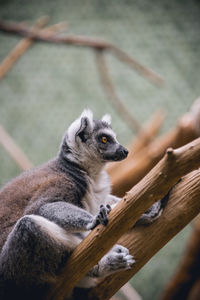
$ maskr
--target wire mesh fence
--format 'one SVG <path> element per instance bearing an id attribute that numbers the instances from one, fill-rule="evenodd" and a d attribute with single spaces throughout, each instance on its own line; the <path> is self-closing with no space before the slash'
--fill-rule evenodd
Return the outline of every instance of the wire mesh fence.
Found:
<path id="1" fill-rule="evenodd" d="M 198 1 L 158 1 L 150 2 L 146 0 L 138 1 L 92 1 L 36 0 L 29 3 L 25 0 L 17 1 L 4 1 L 0 0 L 0 19 L 9 21 L 24 22 L 31 25 L 43 15 L 50 15 L 49 25 L 63 21 L 67 22 L 68 28 L 60 35 L 71 34 L 93 36 L 101 38 L 116 45 L 143 64 L 163 76 L 166 84 L 161 88 L 154 85 L 143 77 L 120 62 L 108 53 L 106 55 L 110 72 L 116 92 L 129 112 L 133 116 L 142 124 L 159 108 L 164 108 L 167 112 L 167 117 L 163 131 L 175 123 L 177 118 L 187 110 L 195 98 L 199 96 L 200 78 L 199 73 L 200 65 L 199 54 L 200 42 L 199 29 L 200 21 L 199 16 L 200 6 Z M 78 47 L 35 42 L 14 65 L 0 82 L 0 123 L 23 150 L 35 166 L 56 155 L 61 138 L 65 130 L 72 120 L 77 117 L 85 107 L 91 108 L 97 118 L 106 112 L 112 115 L 113 125 L 121 142 L 126 144 L 132 138 L 133 132 L 108 100 L 101 83 L 96 65 L 94 52 L 90 49 Z M 20 173 L 20 169 L 12 159 L 4 148 L 0 146 L 0 186 Z M 0 33 L 0 60 L 1 62 L 23 37 Z M 146 299 L 156 299 L 166 278 L 173 269 L 168 266 L 169 271 L 159 276 L 152 287 L 148 282 L 150 293 L 142 289 L 141 283 L 137 283 Z M 157 261 L 147 273 L 152 276 L 158 272 L 159 268 Z M 177 259 L 179 254 L 174 247 L 171 251 L 171 256 Z M 142 279 L 146 280 L 143 272 Z"/>

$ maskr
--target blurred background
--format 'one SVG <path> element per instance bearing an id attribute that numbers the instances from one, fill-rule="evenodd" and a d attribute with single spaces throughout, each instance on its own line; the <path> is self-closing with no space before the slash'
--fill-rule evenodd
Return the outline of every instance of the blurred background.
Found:
<path id="1" fill-rule="evenodd" d="M 141 0 L 131 1 L 113 0 L 107 1 L 101 0 L 36 0 L 32 1 L 20 0 L 0 0 L 0 19 L 6 21 L 26 22 L 32 26 L 43 14 L 50 16 L 49 25 L 64 21 L 68 24 L 67 31 L 62 34 L 72 34 L 83 35 L 101 38 L 114 44 L 144 65 L 162 76 L 165 81 L 164 87 L 158 87 L 108 53 L 106 57 L 113 82 L 116 92 L 131 115 L 136 118 L 139 124 L 143 124 L 159 107 L 167 113 L 162 132 L 165 132 L 176 124 L 178 118 L 188 110 L 194 100 L 199 96 L 200 82 L 199 70 L 200 66 L 199 52 L 200 48 L 200 1 L 156 1 Z M 35 42 L 0 81 L 0 123 L 9 134 L 25 153 L 34 165 L 38 165 L 48 160 L 56 155 L 61 138 L 68 125 L 87 107 L 93 110 L 95 117 L 98 118 L 107 113 L 111 114 L 113 127 L 117 133 L 119 141 L 123 144 L 128 144 L 135 134 L 111 104 L 102 86 L 95 61 L 94 51 L 88 48 Z M 165 247 L 132 279 L 131 283 L 144 299 L 148 300 L 157 299 L 174 270 L 180 258 L 191 229 L 189 225 Z M 0 187 L 22 171 L 0 144 Z M 1 62 L 23 37 L 0 32 L 0 60 Z"/>

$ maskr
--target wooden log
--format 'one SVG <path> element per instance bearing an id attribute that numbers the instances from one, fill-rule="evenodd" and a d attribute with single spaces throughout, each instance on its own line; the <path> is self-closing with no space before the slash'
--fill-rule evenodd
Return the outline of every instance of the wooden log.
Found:
<path id="1" fill-rule="evenodd" d="M 131 254 L 134 255 L 136 262 L 133 266 L 132 269 L 124 272 L 117 273 L 100 281 L 98 285 L 89 291 L 88 300 L 108 300 L 120 287 L 137 273 L 150 259 L 156 253 L 171 239 L 191 221 L 200 211 L 200 203 L 199 199 L 200 195 L 200 187 L 199 183 L 200 177 L 200 171 L 198 170 L 185 176 L 173 189 L 170 194 L 168 204 L 165 209 L 162 216 L 152 224 L 149 226 L 142 226 L 136 227 L 124 235 L 119 239 L 118 243 L 123 245 L 129 249 Z M 168 298 L 173 299 L 186 299 L 184 298 Z"/>
<path id="2" fill-rule="evenodd" d="M 132 227 L 143 213 L 155 202 L 162 198 L 177 181 L 181 177 L 200 166 L 200 138 L 176 150 L 168 149 L 163 159 L 135 186 L 131 189 L 113 210 L 109 213 L 109 224 L 105 227 L 99 225 L 89 234 L 73 252 L 62 271 L 57 282 L 52 287 L 47 296 L 47 299 L 55 299 L 59 300 L 64 298 L 73 288 L 77 283 L 101 258 L 118 240 L 125 232 Z"/>
<path id="3" fill-rule="evenodd" d="M 173 129 L 163 136 L 152 142 L 149 146 L 130 158 L 121 165 L 120 172 L 114 172 L 110 173 L 111 177 L 111 181 L 113 186 L 113 194 L 122 197 L 128 190 L 142 179 L 155 165 L 162 157 L 168 147 L 176 148 L 188 143 L 196 138 L 200 135 L 200 130 L 199 126 L 200 122 L 200 98 L 194 102 L 189 113 L 185 114 L 179 121 L 175 129 Z"/>

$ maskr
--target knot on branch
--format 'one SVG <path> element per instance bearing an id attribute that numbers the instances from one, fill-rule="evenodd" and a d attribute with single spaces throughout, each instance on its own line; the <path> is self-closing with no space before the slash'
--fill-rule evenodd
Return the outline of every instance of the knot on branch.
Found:
<path id="1" fill-rule="evenodd" d="M 174 149 L 171 147 L 166 150 L 167 158 L 168 159 L 172 159 L 173 156 L 174 158 Z"/>

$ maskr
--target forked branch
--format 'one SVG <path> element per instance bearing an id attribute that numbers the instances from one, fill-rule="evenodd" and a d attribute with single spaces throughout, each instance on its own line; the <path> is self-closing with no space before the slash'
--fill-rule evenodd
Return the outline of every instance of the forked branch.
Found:
<path id="1" fill-rule="evenodd" d="M 122 200 L 111 212 L 109 216 L 109 224 L 105 227 L 100 225 L 91 232 L 73 252 L 62 272 L 58 281 L 53 285 L 51 290 L 48 295 L 47 299 L 63 299 L 76 284 L 100 259 L 119 239 L 124 234 L 132 227 L 143 213 L 154 203 L 166 195 L 170 188 L 177 183 L 178 179 L 200 166 L 200 138 L 176 150 L 168 149 L 163 159 L 135 186 L 128 192 Z M 96 249 L 101 249 L 101 251 L 97 251 Z M 91 260 L 87 260 L 89 256 Z"/>
<path id="2" fill-rule="evenodd" d="M 200 187 L 199 183 L 200 177 L 200 171 L 198 170 L 185 176 L 173 189 L 170 194 L 167 207 L 166 207 L 162 216 L 150 226 L 140 226 L 135 228 L 122 236 L 118 242 L 129 249 L 130 253 L 135 257 L 136 262 L 133 266 L 132 269 L 124 272 L 120 272 L 103 280 L 100 281 L 98 285 L 89 291 L 88 300 L 108 300 L 126 282 L 132 278 L 151 258 L 154 255 L 171 239 L 191 221 L 200 211 Z M 184 287 L 180 292 L 179 297 L 165 298 L 168 299 L 185 299 Z"/>
<path id="3" fill-rule="evenodd" d="M 181 117 L 176 126 L 176 127 L 154 141 L 148 145 L 148 147 L 143 149 L 135 155 L 129 157 L 124 161 L 120 163 L 121 165 L 120 172 L 112 172 L 112 170 L 109 170 L 109 175 L 110 175 L 113 187 L 113 193 L 118 196 L 123 196 L 131 187 L 139 182 L 155 165 L 162 157 L 168 147 L 172 147 L 176 148 L 188 143 L 196 138 L 200 136 L 200 97 L 194 103 L 188 113 Z"/>
<path id="4" fill-rule="evenodd" d="M 28 37 L 32 39 L 50 43 L 63 44 L 72 45 L 76 46 L 87 47 L 97 50 L 106 50 L 112 53 L 113 55 L 126 64 L 131 68 L 137 71 L 142 75 L 153 83 L 157 84 L 159 86 L 163 85 L 164 81 L 162 77 L 151 70 L 151 69 L 147 68 L 138 62 L 133 58 L 123 51 L 114 45 L 101 39 L 97 38 L 90 37 L 77 35 L 54 36 L 50 35 L 45 32 L 41 30 L 31 28 L 24 24 L 20 24 L 15 22 L 10 22 L 0 21 L 0 31 L 11 33 L 19 34 Z"/>

